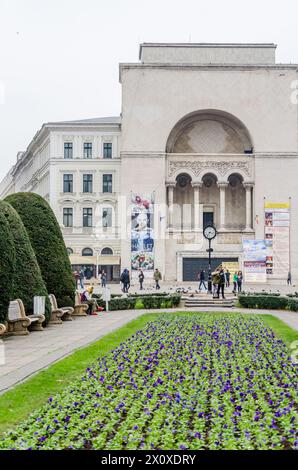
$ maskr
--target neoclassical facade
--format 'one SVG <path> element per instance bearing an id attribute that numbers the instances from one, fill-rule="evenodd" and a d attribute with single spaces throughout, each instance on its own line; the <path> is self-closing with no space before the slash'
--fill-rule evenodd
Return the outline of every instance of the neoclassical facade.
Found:
<path id="1" fill-rule="evenodd" d="M 98 265 L 108 267 L 111 279 L 118 279 L 120 270 L 133 267 L 132 260 L 141 260 L 151 277 L 152 259 L 166 281 L 195 281 L 199 270 L 207 266 L 207 242 L 203 236 L 204 226 L 211 223 L 217 227 L 217 236 L 213 243 L 213 267 L 223 262 L 238 264 L 243 269 L 243 241 L 271 238 L 270 229 L 266 233 L 265 206 L 267 201 L 281 207 L 287 203 L 290 208 L 289 238 L 282 241 L 283 257 L 288 249 L 289 257 L 282 269 L 291 271 L 293 280 L 298 279 L 298 188 L 297 184 L 298 162 L 298 87 L 297 64 L 276 64 L 274 44 L 145 44 L 140 45 L 139 63 L 120 63 L 120 81 L 122 88 L 122 109 L 120 118 L 86 120 L 44 125 L 0 187 L 0 196 L 19 190 L 39 192 L 50 202 L 60 222 L 74 267 L 87 264 L 94 271 Z M 132 195 L 152 201 L 153 213 L 138 220 L 150 219 L 144 239 L 131 227 L 130 204 Z M 285 278 L 276 271 L 268 279 L 268 283 L 285 282 Z M 72 193 L 65 194 L 65 175 L 70 175 Z M 73 214 L 72 226 L 67 227 L 67 214 Z M 137 255 L 132 252 L 132 246 L 145 250 Z M 67 148 L 73 155 L 67 159 Z"/>
<path id="2" fill-rule="evenodd" d="M 215 266 L 223 261 L 238 263 L 243 268 L 243 241 L 265 239 L 265 201 L 291 205 L 290 238 L 281 240 L 284 260 L 288 251 L 289 259 L 284 262 L 282 270 L 269 278 L 268 282 L 285 282 L 286 270 L 290 269 L 293 278 L 298 278 L 298 219 L 297 204 L 298 190 L 296 179 L 298 169 L 297 124 L 297 65 L 276 63 L 275 56 L 276 48 L 275 44 L 143 44 L 140 48 L 140 63 L 120 65 L 120 78 L 123 93 L 122 104 L 121 169 L 122 192 L 129 196 L 130 187 L 143 194 L 153 192 L 156 206 L 171 208 L 155 218 L 163 236 L 155 240 L 155 263 L 169 280 L 195 280 L 199 270 L 207 265 L 207 244 L 202 235 L 204 225 L 213 222 L 219 232 L 213 244 L 213 255 Z M 121 252 L 123 264 L 129 264 L 129 242 L 123 240 Z M 282 265 L 278 252 L 274 257 Z"/>

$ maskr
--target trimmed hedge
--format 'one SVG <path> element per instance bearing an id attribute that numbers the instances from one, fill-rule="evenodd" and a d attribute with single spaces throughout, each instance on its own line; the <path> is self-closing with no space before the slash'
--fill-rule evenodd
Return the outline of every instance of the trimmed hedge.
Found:
<path id="1" fill-rule="evenodd" d="M 47 202 L 39 195 L 32 193 L 18 193 L 8 196 L 5 200 L 13 206 L 20 216 L 29 236 L 33 248 L 48 292 L 55 295 L 59 307 L 74 305 L 75 285 L 75 281 L 71 269 L 69 258 L 60 228 L 57 220 L 52 210 Z"/>
<path id="2" fill-rule="evenodd" d="M 273 310 L 277 309 L 284 310 L 289 308 L 289 299 L 285 297 L 274 296 L 266 295 L 239 295 L 238 299 L 241 306 L 245 308 L 268 309 Z"/>
<path id="3" fill-rule="evenodd" d="M 295 312 L 298 312 L 298 299 L 290 298 L 288 301 L 288 309 Z"/>
<path id="4" fill-rule="evenodd" d="M 51 307 L 46 287 L 42 277 L 40 269 L 33 249 L 31 245 L 29 237 L 20 217 L 13 207 L 5 201 L 0 201 L 0 212 L 4 214 L 8 223 L 13 240 L 15 249 L 15 256 L 16 268 L 14 276 L 11 280 L 12 285 L 11 300 L 20 299 L 23 301 L 26 313 L 33 314 L 33 300 L 34 296 L 42 296 L 46 297 L 45 315 L 46 319 L 46 323 L 49 321 L 51 313 Z"/>
<path id="5" fill-rule="evenodd" d="M 179 304 L 181 299 L 180 295 L 175 294 L 171 295 L 164 294 L 163 296 L 145 295 L 123 297 L 115 297 L 110 299 L 109 306 L 109 310 L 116 310 L 139 309 L 156 309 L 177 307 Z"/>
<path id="6" fill-rule="evenodd" d="M 12 235 L 10 231 L 9 225 L 3 212 L 0 210 L 0 251 L 1 255 L 0 262 L 0 322 L 4 324 L 7 319 L 8 309 L 9 303 L 12 297 L 13 287 L 13 281 L 15 273 L 16 268 L 15 257 L 15 248 Z"/>

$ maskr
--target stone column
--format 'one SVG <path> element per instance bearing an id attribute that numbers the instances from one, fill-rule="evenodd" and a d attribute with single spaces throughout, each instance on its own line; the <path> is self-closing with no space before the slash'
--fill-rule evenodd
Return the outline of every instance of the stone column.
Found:
<path id="1" fill-rule="evenodd" d="M 228 183 L 224 182 L 219 182 L 218 185 L 220 192 L 220 225 L 219 229 L 223 230 L 224 228 L 225 230 L 226 216 L 226 188 L 228 187 Z"/>
<path id="2" fill-rule="evenodd" d="M 176 183 L 169 183 L 167 184 L 168 192 L 168 227 L 172 227 L 173 225 L 173 213 L 174 195 L 174 188 L 176 187 Z"/>
<path id="3" fill-rule="evenodd" d="M 244 183 L 244 187 L 246 191 L 246 229 L 247 231 L 251 231 L 252 229 L 252 192 L 253 184 L 251 183 Z"/>
<path id="4" fill-rule="evenodd" d="M 195 231 L 199 231 L 201 229 L 200 218 L 200 188 L 202 187 L 202 183 L 199 183 L 195 182 L 191 184 L 194 190 L 194 229 Z"/>

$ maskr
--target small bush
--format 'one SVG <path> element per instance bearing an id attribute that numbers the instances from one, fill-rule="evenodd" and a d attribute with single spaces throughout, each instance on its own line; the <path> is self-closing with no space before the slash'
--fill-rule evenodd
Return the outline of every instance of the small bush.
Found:
<path id="1" fill-rule="evenodd" d="M 13 289 L 13 281 L 15 273 L 16 268 L 15 257 L 15 248 L 13 238 L 10 229 L 9 225 L 3 212 L 0 210 L 0 251 L 1 255 L 0 264 L 0 322 L 4 324 L 7 319 L 8 309 L 9 303 L 12 297 Z"/>
<path id="2" fill-rule="evenodd" d="M 144 309 L 144 305 L 142 300 L 141 299 L 137 299 L 135 304 L 134 307 L 136 309 Z"/>

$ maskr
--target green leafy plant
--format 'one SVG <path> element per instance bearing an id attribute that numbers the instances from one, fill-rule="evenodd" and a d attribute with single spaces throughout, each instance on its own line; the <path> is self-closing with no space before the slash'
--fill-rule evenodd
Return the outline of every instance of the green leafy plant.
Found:
<path id="1" fill-rule="evenodd" d="M 144 309 L 144 305 L 142 300 L 141 299 L 137 299 L 134 307 L 136 309 Z"/>

